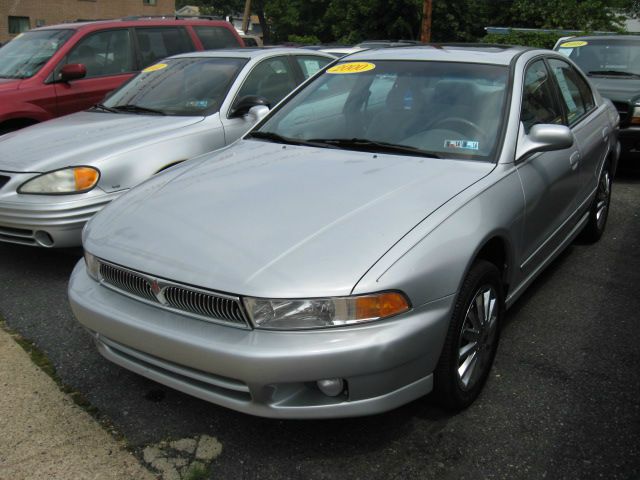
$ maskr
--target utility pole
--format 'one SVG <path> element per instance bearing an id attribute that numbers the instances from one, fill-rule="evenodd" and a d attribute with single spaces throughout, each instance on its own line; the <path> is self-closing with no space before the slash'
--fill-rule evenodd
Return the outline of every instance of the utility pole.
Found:
<path id="1" fill-rule="evenodd" d="M 251 0 L 245 0 L 245 4 L 243 18 L 242 27 L 242 31 L 246 34 L 249 29 L 249 24 L 251 12 Z"/>
<path id="2" fill-rule="evenodd" d="M 431 42 L 432 8 L 432 0 L 423 0 L 423 13 L 421 27 L 421 33 L 420 38 L 421 42 L 426 43 Z"/>

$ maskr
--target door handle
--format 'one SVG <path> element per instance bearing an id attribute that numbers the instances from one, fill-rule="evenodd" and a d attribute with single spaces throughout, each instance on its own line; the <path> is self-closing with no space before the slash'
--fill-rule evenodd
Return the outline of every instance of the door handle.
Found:
<path id="1" fill-rule="evenodd" d="M 577 169 L 579 163 L 580 157 L 580 153 L 578 152 L 574 152 L 570 157 L 569 161 L 572 169 L 574 170 Z"/>

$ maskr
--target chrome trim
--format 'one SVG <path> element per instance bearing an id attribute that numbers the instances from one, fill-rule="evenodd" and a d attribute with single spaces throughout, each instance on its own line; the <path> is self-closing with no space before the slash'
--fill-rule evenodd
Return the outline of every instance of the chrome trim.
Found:
<path id="1" fill-rule="evenodd" d="M 98 258 L 99 268 L 99 283 L 107 288 L 134 299 L 160 308 L 203 321 L 246 329 L 250 329 L 251 325 L 246 316 L 239 297 L 195 287 L 139 272 Z"/>

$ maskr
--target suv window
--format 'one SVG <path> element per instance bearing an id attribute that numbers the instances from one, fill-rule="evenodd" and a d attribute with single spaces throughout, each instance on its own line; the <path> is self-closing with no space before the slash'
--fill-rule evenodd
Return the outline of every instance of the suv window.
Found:
<path id="1" fill-rule="evenodd" d="M 587 111 L 591 110 L 594 106 L 593 96 L 589 87 L 576 71 L 567 63 L 563 61 L 555 59 L 550 59 L 549 62 L 553 74 L 557 82 L 561 94 L 561 98 L 567 111 L 567 116 L 568 124 L 572 125 L 584 115 Z"/>
<path id="2" fill-rule="evenodd" d="M 286 57 L 275 57 L 263 61 L 252 70 L 245 80 L 243 85 L 237 95 L 237 100 L 247 95 L 256 95 L 261 96 L 269 100 L 271 107 L 275 106 L 278 102 L 294 89 L 297 84 L 290 66 Z"/>
<path id="3" fill-rule="evenodd" d="M 186 31 L 180 27 L 135 27 L 141 63 L 140 67 L 144 68 L 164 58 L 174 55 L 195 50 Z"/>
<path id="4" fill-rule="evenodd" d="M 202 43 L 205 50 L 225 48 L 236 48 L 240 47 L 236 38 L 228 29 L 220 27 L 206 27 L 196 26 L 194 29 L 198 37 Z"/>
<path id="5" fill-rule="evenodd" d="M 526 134 L 534 124 L 559 124 L 563 123 L 563 116 L 554 98 L 553 92 L 553 88 L 547 68 L 542 60 L 537 60 L 527 68 L 525 75 L 521 113 L 521 120 L 524 125 Z"/>
<path id="6" fill-rule="evenodd" d="M 86 78 L 130 72 L 135 70 L 133 62 L 129 31 L 125 29 L 109 30 L 88 35 L 77 43 L 68 55 L 66 63 L 71 64 L 84 64 L 87 70 Z"/>

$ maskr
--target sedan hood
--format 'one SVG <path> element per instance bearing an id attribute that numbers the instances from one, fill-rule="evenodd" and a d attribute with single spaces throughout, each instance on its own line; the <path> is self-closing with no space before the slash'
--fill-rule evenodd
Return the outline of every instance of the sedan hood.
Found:
<path id="1" fill-rule="evenodd" d="M 203 117 L 188 117 L 106 113 L 98 112 L 80 112 L 74 114 L 38 124 L 0 137 L 0 170 L 18 172 L 44 172 L 72 165 L 86 165 L 99 158 L 107 157 L 136 146 L 141 142 L 154 139 L 169 131 L 201 121 Z"/>
<path id="2" fill-rule="evenodd" d="M 640 80 L 631 78 L 590 76 L 589 79 L 596 87 L 602 96 L 610 99 L 615 102 L 628 102 L 635 97 L 640 95 Z"/>
<path id="3" fill-rule="evenodd" d="M 347 295 L 366 271 L 405 234 L 440 206 L 491 171 L 495 165 L 489 163 L 425 158 L 273 144 L 259 141 L 242 141 L 228 149 L 188 162 L 139 186 L 106 208 L 91 221 L 85 231 L 85 249 L 103 259 L 163 278 L 230 293 L 267 297 L 293 297 Z"/>

